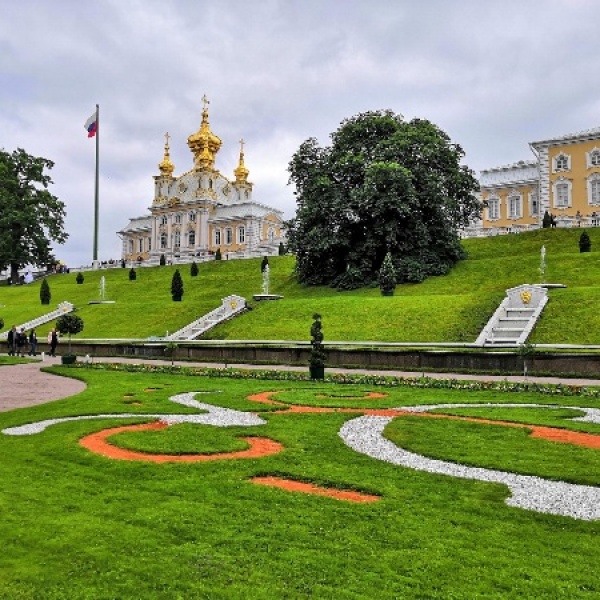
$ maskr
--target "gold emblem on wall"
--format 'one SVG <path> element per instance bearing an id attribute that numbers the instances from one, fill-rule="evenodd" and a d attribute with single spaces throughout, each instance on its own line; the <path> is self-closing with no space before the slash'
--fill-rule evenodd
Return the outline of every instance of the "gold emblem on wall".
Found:
<path id="1" fill-rule="evenodd" d="M 528 304 L 531 302 L 532 296 L 531 292 L 527 291 L 523 291 L 520 295 L 523 304 Z"/>

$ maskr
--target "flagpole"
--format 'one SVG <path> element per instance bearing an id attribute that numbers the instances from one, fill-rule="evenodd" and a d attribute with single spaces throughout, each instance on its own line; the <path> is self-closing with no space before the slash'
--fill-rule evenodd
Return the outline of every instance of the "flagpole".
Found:
<path id="1" fill-rule="evenodd" d="M 95 267 L 98 260 L 98 232 L 99 210 L 99 134 L 100 130 L 99 121 L 99 105 L 96 103 L 96 153 L 95 176 L 95 192 L 94 215 L 94 227 L 93 250 L 93 262 Z"/>

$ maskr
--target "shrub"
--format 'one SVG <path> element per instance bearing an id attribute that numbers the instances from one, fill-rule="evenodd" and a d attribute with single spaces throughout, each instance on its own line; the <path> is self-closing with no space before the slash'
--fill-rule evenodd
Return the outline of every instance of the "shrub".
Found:
<path id="1" fill-rule="evenodd" d="M 173 275 L 171 286 L 171 293 L 173 301 L 181 301 L 184 291 L 183 283 L 179 269 L 176 269 Z"/>
<path id="2" fill-rule="evenodd" d="M 221 252 L 220 248 L 217 248 L 217 250 L 215 254 L 215 260 L 219 260 L 219 262 L 222 258 Z"/>
<path id="3" fill-rule="evenodd" d="M 326 355 L 324 351 L 323 341 L 324 337 L 322 331 L 321 315 L 316 312 L 313 316 L 313 323 L 310 330 L 311 338 L 311 352 L 309 362 L 310 366 L 315 367 L 321 367 L 325 365 Z"/>
<path id="4" fill-rule="evenodd" d="M 42 305 L 46 305 L 50 304 L 51 298 L 51 293 L 49 285 L 45 277 L 42 281 L 40 289 L 40 299 Z"/>
<path id="5" fill-rule="evenodd" d="M 579 244 L 580 252 L 582 253 L 591 251 L 591 241 L 589 236 L 585 230 L 581 233 L 579 240 Z"/>
<path id="6" fill-rule="evenodd" d="M 190 268 L 190 274 L 192 277 L 196 277 L 197 276 L 199 271 L 198 266 L 195 261 L 193 261 Z"/>
<path id="7" fill-rule="evenodd" d="M 397 281 L 395 268 L 392 259 L 391 253 L 387 252 L 384 258 L 379 274 L 379 285 L 382 295 L 390 296 L 393 295 L 395 290 Z"/>
<path id="8" fill-rule="evenodd" d="M 76 279 L 76 283 L 79 284 L 83 284 L 84 282 L 84 277 L 82 273 L 80 271 L 77 275 Z"/>
<path id="9" fill-rule="evenodd" d="M 282 243 L 284 242 L 280 242 L 278 251 L 278 255 L 281 256 L 285 255 L 286 253 L 286 249 L 284 244 Z"/>
<path id="10" fill-rule="evenodd" d="M 56 322 L 56 328 L 62 335 L 68 334 L 68 354 L 71 355 L 71 336 L 76 334 L 82 331 L 84 327 L 84 323 L 80 316 L 70 314 L 66 314 L 59 317 Z"/>
<path id="11" fill-rule="evenodd" d="M 160 266 L 165 266 L 166 264 L 166 258 L 164 254 L 161 254 L 159 262 Z"/>
<path id="12" fill-rule="evenodd" d="M 135 281 L 137 278 L 137 274 L 134 268 L 132 267 L 129 272 L 129 280 L 131 281 Z"/>

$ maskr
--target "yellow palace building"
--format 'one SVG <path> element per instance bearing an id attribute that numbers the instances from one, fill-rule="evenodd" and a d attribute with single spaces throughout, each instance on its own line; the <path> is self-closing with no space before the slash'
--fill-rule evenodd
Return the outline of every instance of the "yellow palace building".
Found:
<path id="1" fill-rule="evenodd" d="M 553 217 L 557 227 L 600 227 L 600 127 L 589 130 L 529 144 L 535 158 L 510 165 L 483 170 L 480 175 L 480 197 L 483 203 L 482 219 L 463 232 L 466 237 L 516 233 L 542 227 L 542 218 L 546 212 Z"/>
<path id="2" fill-rule="evenodd" d="M 223 142 L 211 131 L 208 119 L 208 102 L 205 97 L 200 129 L 188 137 L 187 143 L 194 157 L 193 168 L 178 176 L 174 176 L 175 167 L 170 158 L 169 137 L 166 133 L 163 159 L 158 166 L 159 174 L 154 176 L 154 194 L 148 215 L 131 218 L 127 226 L 118 233 L 122 241 L 122 259 L 126 261 L 148 262 L 157 265 L 162 255 L 170 263 L 187 262 L 210 259 L 219 250 L 224 259 L 278 254 L 280 243 L 284 243 L 283 212 L 253 199 L 253 183 L 248 181 L 249 172 L 244 163 L 244 141 L 240 141 L 241 145 L 238 164 L 233 173 L 234 179 L 229 179 L 215 168 L 215 158 Z"/>

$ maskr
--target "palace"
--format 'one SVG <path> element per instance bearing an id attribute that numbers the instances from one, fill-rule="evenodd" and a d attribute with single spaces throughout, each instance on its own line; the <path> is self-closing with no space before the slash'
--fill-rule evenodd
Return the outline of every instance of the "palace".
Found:
<path id="1" fill-rule="evenodd" d="M 244 163 L 244 141 L 240 141 L 239 161 L 231 181 L 215 168 L 215 157 L 221 146 L 221 139 L 211 131 L 208 119 L 208 102 L 205 96 L 200 129 L 188 137 L 187 143 L 194 157 L 194 165 L 190 170 L 177 177 L 173 175 L 175 168 L 170 158 L 169 135 L 166 134 L 163 159 L 158 166 L 159 174 L 154 177 L 154 195 L 149 215 L 131 218 L 129 224 L 117 234 L 122 238 L 122 258 L 126 261 L 158 263 L 162 254 L 166 261 L 174 263 L 210 259 L 218 250 L 224 258 L 239 258 L 277 254 L 280 243 L 284 242 L 283 212 L 253 200 L 253 184 L 248 181 L 249 172 Z"/>
<path id="2" fill-rule="evenodd" d="M 529 143 L 535 158 L 510 165 L 482 170 L 480 178 L 480 196 L 484 206 L 481 220 L 475 223 L 464 232 L 465 237 L 481 236 L 520 232 L 540 228 L 545 212 L 553 217 L 557 227 L 600 227 L 600 127 L 551 139 Z"/>

